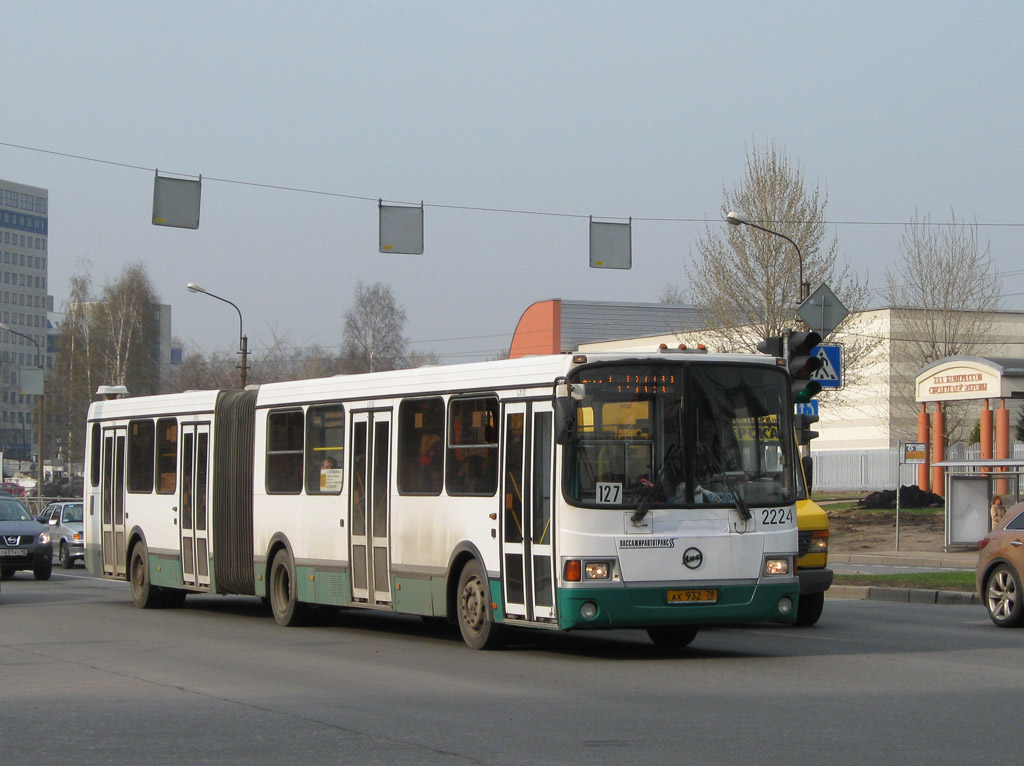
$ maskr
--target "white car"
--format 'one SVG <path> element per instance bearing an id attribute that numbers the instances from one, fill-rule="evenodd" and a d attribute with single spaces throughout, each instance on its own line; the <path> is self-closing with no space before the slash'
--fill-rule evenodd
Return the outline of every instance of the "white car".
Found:
<path id="1" fill-rule="evenodd" d="M 51 545 L 63 568 L 68 569 L 72 568 L 76 560 L 84 560 L 83 504 L 80 500 L 72 502 L 55 502 L 47 506 L 37 518 L 39 522 L 48 525 L 50 529 Z"/>

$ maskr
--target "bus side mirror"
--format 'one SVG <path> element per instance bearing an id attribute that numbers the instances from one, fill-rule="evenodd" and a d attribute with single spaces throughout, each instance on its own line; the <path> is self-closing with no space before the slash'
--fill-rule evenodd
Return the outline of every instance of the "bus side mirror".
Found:
<path id="1" fill-rule="evenodd" d="M 801 460 L 805 478 L 807 497 L 809 500 L 812 489 L 813 477 L 813 459 L 809 456 L 805 456 Z"/>
<path id="2" fill-rule="evenodd" d="M 573 385 L 563 380 L 556 382 L 554 405 L 554 437 L 557 444 L 564 445 L 570 443 L 576 428 L 576 420 L 577 402 L 583 399 L 586 393 L 582 384 Z"/>

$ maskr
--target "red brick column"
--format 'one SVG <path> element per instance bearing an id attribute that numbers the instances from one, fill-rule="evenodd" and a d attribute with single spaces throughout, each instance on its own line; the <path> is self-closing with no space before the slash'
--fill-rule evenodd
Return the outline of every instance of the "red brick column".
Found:
<path id="1" fill-rule="evenodd" d="M 928 446 L 929 442 L 929 417 L 926 403 L 921 403 L 921 410 L 918 415 L 917 428 L 917 441 L 925 445 L 926 462 L 922 464 L 919 464 L 917 468 L 917 480 L 918 488 L 925 492 L 930 491 L 929 468 L 929 461 L 927 457 L 929 454 Z"/>
<path id="2" fill-rule="evenodd" d="M 931 479 L 932 487 L 931 491 L 940 496 L 944 497 L 944 477 L 945 469 L 933 465 L 944 460 L 945 426 L 945 414 L 942 409 L 942 403 L 938 401 L 936 410 L 932 415 Z"/>

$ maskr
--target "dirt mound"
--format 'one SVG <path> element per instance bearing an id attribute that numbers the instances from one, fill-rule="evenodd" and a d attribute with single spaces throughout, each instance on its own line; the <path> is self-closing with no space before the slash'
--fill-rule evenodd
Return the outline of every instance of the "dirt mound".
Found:
<path id="1" fill-rule="evenodd" d="M 901 508 L 911 508 L 915 509 L 928 508 L 943 508 L 943 498 L 932 492 L 920 490 L 915 484 L 911 486 L 901 486 L 899 490 L 899 504 Z M 884 490 L 871 493 L 858 502 L 861 508 L 896 508 L 896 490 Z"/>

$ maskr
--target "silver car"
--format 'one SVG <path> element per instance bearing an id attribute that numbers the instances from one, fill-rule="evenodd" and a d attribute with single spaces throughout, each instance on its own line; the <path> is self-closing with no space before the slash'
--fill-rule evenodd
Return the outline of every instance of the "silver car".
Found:
<path id="1" fill-rule="evenodd" d="M 72 568 L 77 560 L 84 560 L 83 502 L 55 502 L 47 506 L 37 518 L 40 523 L 48 525 L 53 551 L 58 557 L 62 567 L 66 569 Z"/>

